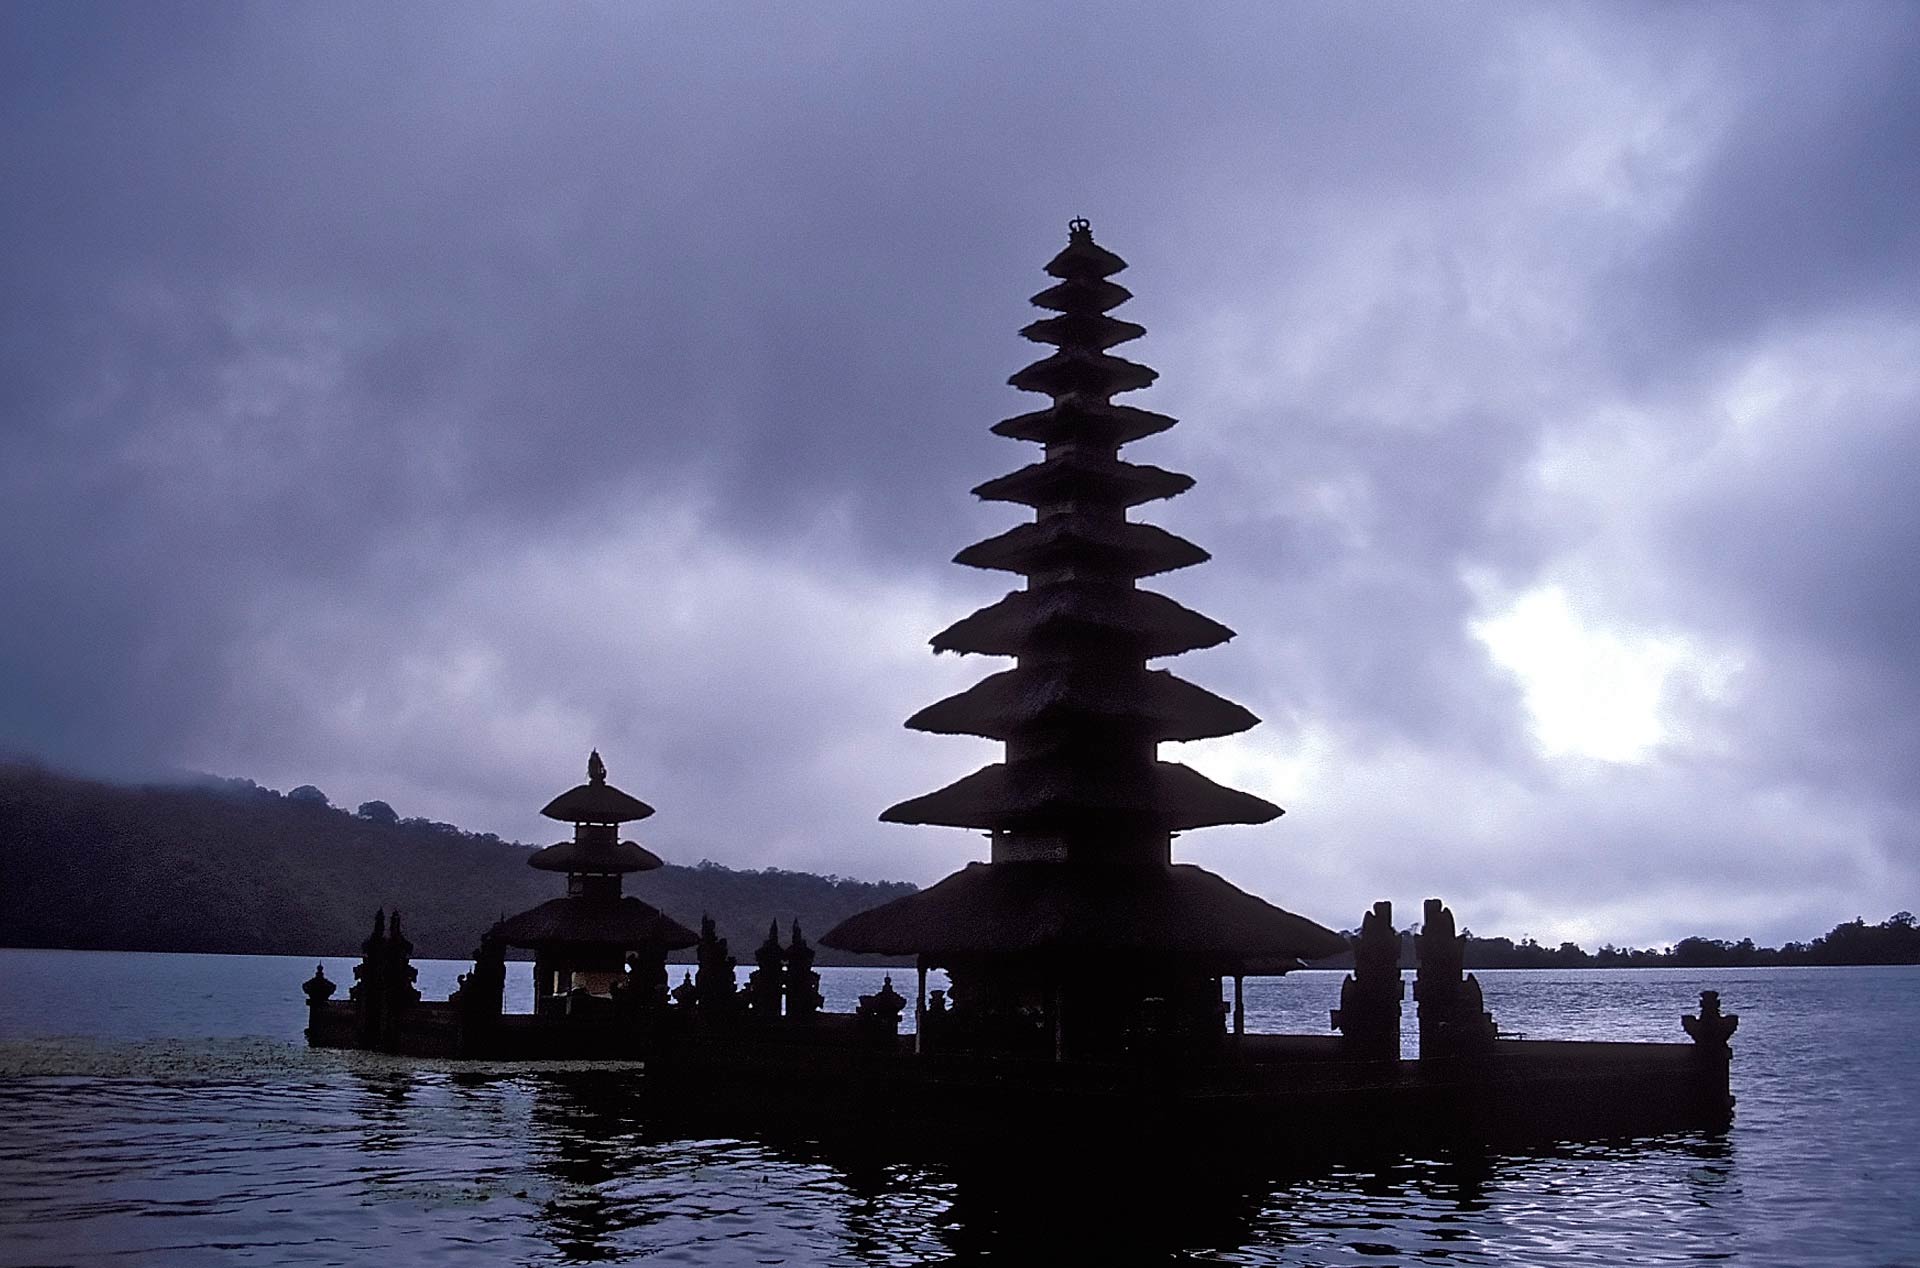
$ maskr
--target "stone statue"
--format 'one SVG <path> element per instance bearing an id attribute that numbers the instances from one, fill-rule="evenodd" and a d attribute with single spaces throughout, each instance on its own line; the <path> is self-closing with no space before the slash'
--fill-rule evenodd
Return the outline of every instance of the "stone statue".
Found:
<path id="1" fill-rule="evenodd" d="M 767 939 L 755 953 L 757 967 L 746 984 L 747 1006 L 751 1014 L 764 1020 L 777 1019 L 781 1014 L 782 1000 L 785 993 L 785 951 L 780 942 L 777 921 L 770 924 Z"/>
<path id="2" fill-rule="evenodd" d="M 392 1005 L 399 1007 L 417 1003 L 421 997 L 416 985 L 418 969 L 410 963 L 413 945 L 402 933 L 400 912 L 396 910 L 390 922 L 387 950 L 387 987 Z"/>
<path id="3" fill-rule="evenodd" d="M 317 963 L 314 977 L 305 982 L 302 988 L 311 1007 L 318 1007 L 332 997 L 336 990 L 336 984 L 326 977 L 323 965 Z"/>
<path id="4" fill-rule="evenodd" d="M 1702 1048 L 1726 1050 L 1731 1036 L 1738 1027 L 1739 1015 L 1721 1013 L 1719 992 L 1712 990 L 1701 991 L 1698 1015 L 1683 1015 L 1681 1020 L 1686 1033 Z"/>
<path id="5" fill-rule="evenodd" d="M 710 915 L 703 915 L 697 951 L 696 1003 L 704 1010 L 717 1011 L 730 1009 L 735 1002 L 735 975 L 736 961 L 729 953 L 727 940 L 717 935 L 715 924 Z"/>
<path id="6" fill-rule="evenodd" d="M 353 970 L 355 982 L 348 994 L 355 1007 L 355 1024 L 361 1046 L 383 1051 L 395 1051 L 398 1015 L 420 1001 L 420 993 L 415 984 L 418 972 L 410 961 L 412 945 L 402 932 L 400 914 L 397 910 L 389 923 L 383 910 L 377 911 L 372 932 L 362 945 L 362 961 Z"/>
<path id="7" fill-rule="evenodd" d="M 1418 966 L 1414 993 L 1417 1002 L 1421 1058 L 1453 1058 L 1483 1055 L 1491 1051 L 1497 1032 L 1491 1014 L 1485 1011 L 1477 978 L 1463 974 L 1465 936 L 1457 933 L 1453 915 L 1439 899 L 1427 899 L 1425 904 L 1422 931 L 1415 939 Z"/>
<path id="8" fill-rule="evenodd" d="M 862 1027 L 875 1033 L 891 1037 L 897 1034 L 899 1022 L 907 1001 L 894 989 L 890 974 L 884 977 L 881 989 L 877 992 L 859 997 L 856 1014 Z"/>
<path id="9" fill-rule="evenodd" d="M 1331 1010 L 1331 1026 L 1342 1032 L 1345 1047 L 1356 1056 L 1378 1059 L 1398 1059 L 1399 1053 L 1401 1003 L 1405 990 L 1399 968 L 1400 938 L 1393 928 L 1391 902 L 1380 901 L 1363 918 L 1359 935 L 1353 942 L 1356 969 L 1342 983 L 1339 1009 Z"/>
<path id="10" fill-rule="evenodd" d="M 353 970 L 354 984 L 350 989 L 349 998 L 357 1002 L 369 999 L 377 989 L 380 967 L 384 961 L 387 935 L 384 908 L 377 909 L 371 934 L 362 943 L 362 960 Z"/>
<path id="11" fill-rule="evenodd" d="M 791 924 L 791 943 L 787 949 L 786 1008 L 788 1017 L 810 1017 L 817 1013 L 825 1003 L 819 988 L 820 978 L 813 968 L 816 952 L 806 941 L 797 920 Z"/>

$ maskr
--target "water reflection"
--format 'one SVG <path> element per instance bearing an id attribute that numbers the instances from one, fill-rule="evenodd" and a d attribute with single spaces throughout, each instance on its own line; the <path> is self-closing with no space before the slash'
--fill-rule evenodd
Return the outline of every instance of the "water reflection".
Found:
<path id="1" fill-rule="evenodd" d="M 1175 1157 L 1077 1149 L 1069 1142 L 909 1163 L 848 1142 L 776 1138 L 680 1137 L 660 1124 L 631 1077 L 577 1073 L 525 1077 L 513 1084 L 529 1098 L 527 1158 L 541 1180 L 531 1206 L 539 1235 L 562 1262 L 587 1263 L 695 1246 L 728 1263 L 765 1257 L 859 1264 L 996 1257 L 1026 1261 L 1301 1262 L 1506 1261 L 1517 1245 L 1552 1245 L 1558 1257 L 1601 1262 L 1659 1225 L 1672 1258 L 1719 1258 L 1731 1253 L 1731 1229 L 1715 1214 L 1733 1180 L 1733 1157 L 1724 1137 L 1697 1135 L 1506 1154 L 1467 1150 L 1430 1157 L 1376 1156 L 1316 1167 L 1194 1150 Z M 1583 1203 L 1584 1229 L 1570 1236 L 1562 1214 L 1565 1202 Z M 1639 1178 L 1629 1190 L 1619 1184 L 1623 1167 Z"/>
<path id="2" fill-rule="evenodd" d="M 636 1102 L 633 1071 L 419 1062 L 305 1050 L 287 994 L 312 963 L 205 957 L 209 981 L 261 980 L 259 1012 L 235 1012 L 229 995 L 195 1013 L 196 990 L 132 1036 L 116 1029 L 121 1003 L 164 994 L 140 974 L 156 957 L 57 957 L 59 997 L 83 1011 L 52 1012 L 14 969 L 40 953 L 3 953 L 0 968 L 0 1263 L 139 1264 L 414 1262 L 494 1265 L 643 1259 L 864 1265 L 970 1259 L 1289 1264 L 1633 1264 L 1730 1259 L 1765 1266 L 1910 1262 L 1920 1239 L 1920 1209 L 1896 1197 L 1920 1190 L 1920 1111 L 1906 1057 L 1920 1005 L 1920 970 L 1759 970 L 1695 979 L 1654 970 L 1638 976 L 1511 975 L 1499 979 L 1503 1020 L 1534 1033 L 1557 1033 L 1575 1003 L 1579 1026 L 1633 1038 L 1642 1023 L 1665 1030 L 1701 987 L 1736 988 L 1745 1019 L 1736 1064 L 1740 1116 L 1730 1134 L 1513 1155 L 1361 1158 L 1303 1175 L 1270 1158 L 1218 1159 L 1195 1152 L 1130 1160 L 1068 1142 L 1045 1158 L 1028 1141 L 998 1157 L 913 1161 L 805 1140 L 738 1139 L 739 1126 L 679 1129 Z M 1281 981 L 1267 1002 L 1325 1020 L 1321 992 Z M 8 992 L 33 1028 L 6 1028 Z M 101 971 L 76 991 L 70 978 L 89 965 Z"/>
<path id="3" fill-rule="evenodd" d="M 565 1261 L 581 1263 L 605 1261 L 620 1256 L 627 1235 L 660 1220 L 648 1182 L 668 1169 L 641 1132 L 637 1089 L 632 1078 L 610 1075 L 539 1079 L 530 1117 L 535 1150 L 529 1162 L 550 1181 L 534 1211 L 542 1234 Z"/>

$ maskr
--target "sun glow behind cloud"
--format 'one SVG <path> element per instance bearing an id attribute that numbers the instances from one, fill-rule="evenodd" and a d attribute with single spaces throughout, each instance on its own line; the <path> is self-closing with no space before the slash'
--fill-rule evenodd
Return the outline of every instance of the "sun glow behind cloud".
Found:
<path id="1" fill-rule="evenodd" d="M 1723 695 L 1733 666 L 1706 653 L 1682 635 L 1609 628 L 1584 614 L 1562 585 L 1548 583 L 1513 598 L 1490 615 L 1474 620 L 1469 627 L 1494 661 L 1518 679 L 1537 742 L 1547 756 L 1585 758 L 1614 763 L 1641 763 L 1651 760 L 1662 747 L 1684 739 L 1668 709 L 1675 688 L 1683 684 L 1709 699 Z"/>

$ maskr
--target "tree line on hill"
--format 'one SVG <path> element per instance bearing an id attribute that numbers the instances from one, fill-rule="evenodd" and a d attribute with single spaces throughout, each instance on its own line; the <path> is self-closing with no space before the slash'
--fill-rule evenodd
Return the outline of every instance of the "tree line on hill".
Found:
<path id="1" fill-rule="evenodd" d="M 74 778 L 29 765 L 0 763 L 0 945 L 88 949 L 315 955 L 353 955 L 370 929 L 375 908 L 403 911 L 407 933 L 422 958 L 469 958 L 482 932 L 498 919 L 564 894 L 564 878 L 527 867 L 528 847 L 425 818 L 402 818 L 383 802 L 364 803 L 357 813 L 331 807 L 324 793 L 308 784 L 285 795 L 243 779 L 131 787 Z M 703 861 L 628 877 L 627 890 L 694 929 L 708 913 L 744 964 L 777 920 L 785 937 L 796 919 L 811 940 L 851 914 L 914 891 L 906 882 L 870 882 L 803 872 L 735 869 Z M 869 963 L 823 950 L 821 963 Z"/>
<path id="2" fill-rule="evenodd" d="M 205 779 L 189 784 L 126 786 L 75 778 L 29 764 L 0 762 L 0 945 L 89 949 L 316 955 L 351 955 L 365 936 L 376 908 L 400 909 L 418 956 L 465 959 L 493 921 L 560 895 L 559 877 L 526 867 L 529 847 L 424 818 L 403 818 L 386 801 L 364 801 L 355 812 L 333 807 L 321 789 L 305 784 L 284 795 L 244 779 Z M 776 869 L 740 870 L 704 861 L 629 877 L 629 891 L 693 928 L 709 913 L 743 963 L 777 920 L 784 936 L 796 919 L 812 939 L 850 915 L 916 890 L 909 882 L 871 882 Z M 1920 928 L 1904 910 L 1875 926 L 1856 918 L 1811 941 L 1773 948 L 1692 936 L 1660 950 L 1602 946 L 1599 951 L 1468 935 L 1464 962 L 1471 968 L 1701 967 L 1920 963 Z M 822 950 L 823 964 L 884 962 Z M 1402 934 L 1402 965 L 1415 963 L 1411 930 Z M 1317 962 L 1315 967 L 1345 967 L 1351 955 Z"/>
<path id="3" fill-rule="evenodd" d="M 1549 947 L 1526 937 L 1517 942 L 1504 937 L 1482 938 L 1467 931 L 1463 959 L 1467 969 L 1516 968 L 1688 968 L 1832 965 L 1893 965 L 1920 964 L 1920 929 L 1913 914 L 1902 910 L 1875 926 L 1860 918 L 1841 924 L 1809 942 L 1788 942 L 1779 947 L 1757 946 L 1750 938 L 1734 941 L 1690 936 L 1662 949 L 1603 946 L 1594 953 L 1570 941 Z M 1401 932 L 1401 967 L 1415 967 L 1415 926 Z M 1315 967 L 1346 967 L 1352 964 L 1351 954 L 1317 962 Z"/>

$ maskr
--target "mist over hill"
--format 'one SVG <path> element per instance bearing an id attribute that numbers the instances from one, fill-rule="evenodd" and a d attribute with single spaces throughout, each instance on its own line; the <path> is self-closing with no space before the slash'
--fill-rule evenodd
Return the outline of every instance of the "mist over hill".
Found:
<path id="1" fill-rule="evenodd" d="M 321 790 L 306 785 L 284 794 L 243 779 L 206 778 L 186 783 L 127 786 L 76 778 L 27 763 L 0 761 L 0 945 L 86 949 L 317 955 L 355 954 L 377 908 L 402 910 L 408 935 L 424 958 L 467 958 L 489 924 L 562 893 L 561 878 L 525 866 L 531 847 L 426 819 L 402 818 L 380 801 L 350 811 L 329 805 Z M 693 928 L 708 913 L 744 964 L 776 919 L 784 932 L 796 918 L 812 940 L 847 916 L 916 890 L 907 882 L 872 882 L 782 870 L 738 870 L 703 861 L 628 877 L 628 890 Z M 1920 963 L 1920 926 L 1903 910 L 1876 926 L 1858 918 L 1809 941 L 1775 947 L 1691 937 L 1665 948 L 1550 946 L 1470 935 L 1465 954 L 1468 968 L 1682 967 Z M 881 963 L 883 958 L 844 955 L 822 948 L 822 964 Z M 1412 929 L 1402 934 L 1402 965 L 1414 965 Z M 1351 954 L 1316 962 L 1315 967 L 1347 968 Z"/>
<path id="2" fill-rule="evenodd" d="M 27 764 L 0 762 L 0 945 L 93 949 L 344 956 L 356 952 L 377 908 L 400 909 L 419 957 L 466 958 L 493 921 L 563 893 L 563 878 L 527 867 L 528 846 L 422 819 L 401 819 L 382 803 L 367 803 L 364 814 L 330 806 L 318 789 L 300 788 L 285 795 L 247 780 L 208 779 L 182 784 L 123 786 L 72 777 Z M 915 890 L 905 882 L 867 882 L 801 872 L 736 870 L 703 861 L 628 877 L 627 890 L 693 928 L 709 913 L 743 963 L 764 938 L 769 922 L 798 920 L 811 940 L 852 913 Z M 822 950 L 821 963 L 870 962 Z"/>

